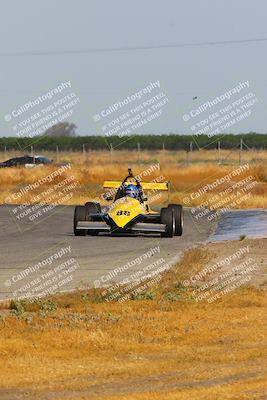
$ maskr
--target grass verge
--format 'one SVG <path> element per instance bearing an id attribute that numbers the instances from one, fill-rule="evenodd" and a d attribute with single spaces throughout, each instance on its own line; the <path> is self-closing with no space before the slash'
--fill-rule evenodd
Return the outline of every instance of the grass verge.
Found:
<path id="1" fill-rule="evenodd" d="M 54 296 L 31 303 L 12 303 L 12 311 L 1 315 L 0 321 L 1 389 L 6 399 L 21 395 L 29 399 L 103 399 L 121 400 L 196 399 L 212 400 L 217 399 L 263 399 L 266 388 L 266 314 L 267 298 L 265 292 L 252 287 L 243 287 L 213 304 L 195 302 L 191 296 L 191 289 L 185 289 L 180 281 L 203 268 L 214 256 L 211 252 L 198 248 L 188 251 L 178 265 L 162 277 L 160 286 L 153 289 L 154 296 L 145 296 L 124 302 L 105 302 L 99 289 Z"/>

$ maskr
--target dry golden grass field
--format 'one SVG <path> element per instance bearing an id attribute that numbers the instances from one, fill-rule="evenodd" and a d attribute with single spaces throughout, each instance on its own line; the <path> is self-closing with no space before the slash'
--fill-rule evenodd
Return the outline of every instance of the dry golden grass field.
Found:
<path id="1" fill-rule="evenodd" d="M 211 304 L 192 300 L 191 288 L 184 289 L 181 284 L 182 279 L 203 268 L 214 256 L 209 248 L 188 250 L 179 264 L 163 276 L 159 287 L 153 287 L 151 292 L 141 297 L 122 303 L 115 302 L 107 303 L 101 297 L 100 291 L 92 290 L 57 296 L 34 303 L 13 304 L 12 316 L 7 312 L 2 315 L 0 321 L 0 352 L 1 358 L 0 371 L 0 399 L 62 399 L 161 400 L 203 400 L 237 400 L 266 399 L 267 365 L 266 311 L 267 301 L 266 292 L 252 287 L 243 287 Z"/>
<path id="2" fill-rule="evenodd" d="M 79 204 L 99 196 L 103 191 L 101 185 L 105 179 L 123 179 L 127 172 L 127 168 L 131 167 L 136 175 L 142 174 L 152 166 L 159 165 L 157 170 L 143 178 L 147 181 L 159 178 L 169 181 L 171 190 L 169 200 L 183 203 L 184 197 L 207 184 L 211 183 L 239 168 L 239 151 L 221 150 L 220 156 L 216 150 L 209 151 L 201 150 L 188 153 L 181 151 L 156 151 L 152 152 L 144 151 L 140 153 L 129 151 L 115 151 L 111 154 L 107 151 L 95 151 L 84 153 L 73 152 L 55 153 L 43 152 L 42 154 L 48 156 L 59 164 L 63 162 L 69 162 L 72 167 L 54 181 L 45 183 L 36 190 L 30 190 L 28 194 L 16 199 L 15 203 L 33 203 L 36 195 L 44 192 L 51 186 L 69 176 L 73 176 L 78 184 L 71 196 L 64 204 Z M 239 176 L 233 176 L 230 183 L 232 184 L 245 178 L 251 176 L 257 181 L 257 185 L 249 191 L 249 195 L 232 208 L 267 208 L 267 151 L 248 151 L 243 153 L 242 165 L 248 165 L 248 169 Z M 23 186 L 34 183 L 59 168 L 57 164 L 33 169 L 17 168 L 0 169 L 0 202 L 5 203 L 10 194 L 15 193 Z M 208 192 L 200 197 L 192 199 L 189 205 L 197 206 L 211 199 L 214 194 L 224 191 L 230 184 L 227 182 Z M 22 154 L 11 152 L 1 156 L 1 160 Z M 165 200 L 161 197 L 160 201 Z"/>

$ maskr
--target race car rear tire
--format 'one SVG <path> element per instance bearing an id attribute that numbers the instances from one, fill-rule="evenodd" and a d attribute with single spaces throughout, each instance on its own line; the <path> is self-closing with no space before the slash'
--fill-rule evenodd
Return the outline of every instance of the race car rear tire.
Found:
<path id="1" fill-rule="evenodd" d="M 81 229 L 77 229 L 78 220 L 79 221 L 86 221 L 86 207 L 84 206 L 77 206 L 75 207 L 74 216 L 74 223 L 73 221 L 74 227 L 74 235 L 77 236 L 86 236 L 87 232 L 87 230 Z"/>
<path id="2" fill-rule="evenodd" d="M 161 233 L 161 236 L 164 237 L 172 237 L 174 236 L 175 228 L 175 222 L 173 210 L 172 208 L 162 208 L 161 211 L 160 215 L 160 219 L 161 223 L 166 225 L 166 227 L 165 232 Z"/>
<path id="3" fill-rule="evenodd" d="M 175 236 L 182 236 L 183 230 L 183 209 L 182 205 L 176 204 L 169 204 L 168 207 L 173 209 L 173 211 L 175 222 Z"/>
<path id="4" fill-rule="evenodd" d="M 99 213 L 101 212 L 101 208 L 99 203 L 95 202 L 87 202 L 86 204 L 85 202 L 86 214 L 86 220 L 89 221 L 91 220 L 90 215 L 90 214 L 94 214 Z M 98 235 L 98 231 L 90 230 L 88 230 L 87 233 L 88 234 L 92 236 L 94 236 Z"/>

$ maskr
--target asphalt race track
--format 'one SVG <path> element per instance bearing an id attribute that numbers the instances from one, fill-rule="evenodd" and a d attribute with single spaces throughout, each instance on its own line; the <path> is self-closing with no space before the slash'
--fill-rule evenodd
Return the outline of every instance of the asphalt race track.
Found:
<path id="1" fill-rule="evenodd" d="M 1 245 L 0 260 L 0 299 L 22 296 L 34 288 L 35 293 L 46 290 L 59 282 L 59 290 L 67 290 L 79 287 L 87 287 L 102 286 L 116 282 L 130 276 L 134 279 L 136 272 L 152 264 L 150 271 L 161 265 L 173 264 L 179 257 L 182 251 L 206 240 L 211 232 L 212 226 L 205 221 L 195 222 L 189 214 L 189 210 L 185 210 L 184 233 L 183 237 L 161 238 L 157 235 L 129 236 L 116 236 L 104 235 L 93 237 L 74 237 L 72 230 L 74 206 L 57 207 L 32 221 L 27 218 L 17 219 L 18 212 L 14 207 L 0 206 L 0 241 Z"/>

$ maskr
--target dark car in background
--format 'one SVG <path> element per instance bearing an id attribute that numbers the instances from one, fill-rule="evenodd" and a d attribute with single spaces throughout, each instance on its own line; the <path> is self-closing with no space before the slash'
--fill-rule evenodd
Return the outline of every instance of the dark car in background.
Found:
<path id="1" fill-rule="evenodd" d="M 24 155 L 26 156 L 12 158 L 1 163 L 0 164 L 0 168 L 13 167 L 21 166 L 30 167 L 37 165 L 45 165 L 50 164 L 53 162 L 51 160 L 44 156 L 32 156 Z"/>

